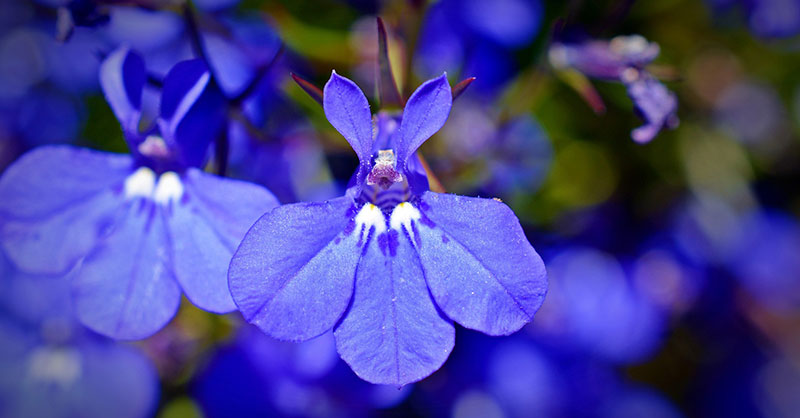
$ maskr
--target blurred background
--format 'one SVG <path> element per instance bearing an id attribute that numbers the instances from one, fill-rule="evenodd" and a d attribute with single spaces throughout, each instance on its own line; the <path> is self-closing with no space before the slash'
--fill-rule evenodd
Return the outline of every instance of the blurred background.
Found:
<path id="1" fill-rule="evenodd" d="M 0 256 L 0 415 L 11 417 L 437 416 L 468 417 L 565 416 L 636 417 L 723 416 L 793 417 L 800 412 L 800 141 L 800 0 L 653 0 L 649 1 L 425 0 L 195 0 L 188 5 L 179 0 L 4 0 L 0 5 L 0 171 L 33 146 L 63 143 L 126 153 L 122 132 L 98 87 L 98 66 L 103 56 L 124 43 L 143 54 L 152 78 L 158 81 L 176 61 L 192 57 L 197 38 L 207 47 L 209 64 L 230 101 L 228 175 L 267 185 L 285 203 L 338 197 L 357 164 L 354 152 L 326 120 L 321 107 L 290 78 L 292 72 L 321 87 L 333 69 L 357 82 L 378 110 L 375 84 L 378 52 L 377 15 L 386 22 L 390 58 L 400 91 L 406 96 L 425 80 L 446 71 L 452 85 L 471 76 L 477 79 L 455 103 L 446 126 L 420 149 L 445 191 L 501 199 L 517 213 L 529 239 L 547 263 L 550 288 L 543 307 L 529 325 L 511 337 L 494 338 L 458 327 L 455 350 L 441 369 L 425 380 L 401 389 L 361 382 L 338 357 L 330 334 L 302 344 L 278 343 L 245 324 L 238 313 L 220 316 L 202 312 L 185 300 L 178 315 L 164 330 L 142 342 L 116 343 L 92 333 L 73 320 L 66 280 L 23 275 Z M 651 141 L 632 140 L 632 131 L 644 124 L 658 132 Z M 656 53 L 641 58 L 644 45 Z"/>

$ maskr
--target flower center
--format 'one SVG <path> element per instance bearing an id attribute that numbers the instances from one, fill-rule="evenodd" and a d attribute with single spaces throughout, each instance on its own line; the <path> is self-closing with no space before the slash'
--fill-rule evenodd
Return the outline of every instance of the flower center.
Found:
<path id="1" fill-rule="evenodd" d="M 397 163 L 395 154 L 393 150 L 389 149 L 387 150 L 380 150 L 372 168 L 366 179 L 366 183 L 362 190 L 359 200 L 361 204 L 368 203 L 373 204 L 388 215 L 394 207 L 410 198 L 410 192 L 406 176 L 396 170 Z"/>
<path id="2" fill-rule="evenodd" d="M 396 171 L 396 157 L 392 149 L 378 151 L 378 156 L 375 161 L 372 169 L 367 178 L 367 185 L 376 185 L 385 190 L 392 186 L 395 183 L 403 182 L 404 178 L 402 174 Z"/>

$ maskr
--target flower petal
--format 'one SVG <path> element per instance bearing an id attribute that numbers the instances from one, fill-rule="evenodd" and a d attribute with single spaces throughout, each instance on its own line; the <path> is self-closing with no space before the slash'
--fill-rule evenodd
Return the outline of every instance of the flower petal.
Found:
<path id="1" fill-rule="evenodd" d="M 83 262 L 73 279 L 73 294 L 77 316 L 82 323 L 95 331 L 113 338 L 129 340 L 146 338 L 161 329 L 176 314 L 180 301 L 181 291 L 171 272 L 167 262 L 168 252 L 164 224 L 160 210 L 155 204 L 144 199 L 137 199 L 130 204 L 126 215 Z"/>
<path id="2" fill-rule="evenodd" d="M 644 124 L 631 132 L 632 139 L 639 143 L 645 143 L 650 141 L 658 134 L 660 130 L 666 127 L 671 129 L 677 127 L 679 122 L 676 114 L 677 110 L 677 100 L 674 94 L 667 89 L 661 82 L 648 74 L 643 73 L 636 80 L 626 83 L 628 94 L 633 102 L 636 112 L 643 120 Z"/>
<path id="3" fill-rule="evenodd" d="M 418 147 L 439 130 L 448 118 L 452 103 L 452 97 L 451 88 L 444 73 L 437 78 L 426 81 L 411 95 L 404 109 L 401 123 L 398 134 L 400 139 L 400 144 L 397 150 L 398 162 L 403 163 L 416 151 Z"/>
<path id="4" fill-rule="evenodd" d="M 492 199 L 473 198 L 427 192 L 422 197 L 423 217 L 413 236 L 419 235 L 417 247 L 430 290 L 437 304 L 449 317 L 465 327 L 493 335 L 509 335 L 529 322 L 543 301 L 547 286 L 545 265 L 527 240 L 514 213 L 504 204 Z"/>
<path id="5" fill-rule="evenodd" d="M 355 83 L 333 71 L 331 77 L 324 87 L 323 96 L 323 106 L 326 117 L 331 124 L 349 143 L 356 153 L 362 164 L 369 164 L 371 161 L 373 136 L 372 121 L 368 100 L 360 89 Z"/>
<path id="6" fill-rule="evenodd" d="M 130 156 L 99 152 L 67 146 L 47 146 L 37 148 L 24 155 L 8 168 L 0 179 L 0 239 L 7 254 L 17 267 L 28 273 L 63 274 L 91 250 L 107 226 L 112 223 L 121 204 L 120 188 L 131 171 L 133 163 Z"/>
<path id="7" fill-rule="evenodd" d="M 224 98 L 218 88 L 211 83 L 211 76 L 206 65 L 199 59 L 181 61 L 173 67 L 164 79 L 160 108 L 159 126 L 166 142 L 179 149 L 184 163 L 191 166 L 200 166 L 205 158 L 209 145 L 219 132 L 223 122 L 223 112 Z"/>
<path id="8" fill-rule="evenodd" d="M 332 328 L 345 310 L 352 294 L 356 266 L 361 255 L 361 233 L 353 228 L 353 199 L 342 197 L 327 202 L 294 204 L 277 207 L 258 220 L 248 232 L 234 255 L 228 273 L 230 290 L 234 300 L 247 321 L 258 326 L 266 333 L 276 338 L 295 341 L 303 341 L 319 335 Z"/>
<path id="9" fill-rule="evenodd" d="M 189 300 L 201 309 L 218 313 L 225 313 L 236 309 L 228 288 L 227 272 L 233 253 L 250 226 L 265 212 L 277 206 L 278 202 L 270 192 L 256 184 L 213 176 L 196 169 L 191 169 L 186 172 L 184 185 L 186 199 L 171 205 L 168 220 L 175 276 Z"/>
<path id="10" fill-rule="evenodd" d="M 142 94 L 147 75 L 144 62 L 140 55 L 126 47 L 120 47 L 108 56 L 100 66 L 100 83 L 105 96 L 115 115 L 122 125 L 125 132 L 137 132 L 140 115 Z"/>
<path id="11" fill-rule="evenodd" d="M 397 230 L 391 229 L 370 244 L 358 267 L 352 305 L 334 332 L 339 353 L 359 377 L 372 383 L 402 385 L 421 380 L 440 368 L 449 355 L 454 344 L 455 331 L 451 321 L 438 311 L 426 286 L 423 272 L 413 246 L 403 237 L 398 237 Z"/>

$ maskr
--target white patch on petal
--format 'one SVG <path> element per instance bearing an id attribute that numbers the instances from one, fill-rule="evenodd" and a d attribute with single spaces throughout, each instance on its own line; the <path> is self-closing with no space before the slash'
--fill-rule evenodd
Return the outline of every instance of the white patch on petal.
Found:
<path id="1" fill-rule="evenodd" d="M 126 178 L 124 186 L 124 194 L 127 199 L 140 198 L 151 200 L 159 204 L 166 204 L 177 201 L 183 196 L 184 188 L 180 177 L 174 172 L 167 172 L 161 175 L 157 178 L 153 170 L 147 167 L 141 167 Z"/>
<path id="2" fill-rule="evenodd" d="M 420 219 L 421 217 L 421 213 L 414 206 L 407 202 L 404 202 L 397 205 L 392 212 L 390 219 L 390 227 L 401 233 L 403 225 L 410 234 L 412 230 L 411 223 Z"/>
<path id="3" fill-rule="evenodd" d="M 155 188 L 156 174 L 149 168 L 145 167 L 141 167 L 132 174 L 126 178 L 124 186 L 125 198 L 145 197 L 149 197 L 152 195 Z"/>
<path id="4" fill-rule="evenodd" d="M 166 172 L 160 176 L 159 180 L 154 193 L 153 197 L 156 202 L 160 204 L 165 204 L 178 201 L 182 197 L 184 190 L 182 183 L 178 175 L 174 172 Z"/>
<path id="5" fill-rule="evenodd" d="M 361 209 L 355 217 L 356 230 L 361 230 L 362 225 L 364 225 L 364 231 L 367 232 L 374 226 L 376 236 L 381 233 L 385 232 L 387 230 L 386 226 L 386 222 L 382 212 L 378 207 L 370 203 L 366 203 Z"/>
<path id="6" fill-rule="evenodd" d="M 30 356 L 28 362 L 28 372 L 30 377 L 35 380 L 50 383 L 55 383 L 67 388 L 80 377 L 82 373 L 82 366 L 79 353 L 75 349 L 42 347 L 33 351 Z"/>

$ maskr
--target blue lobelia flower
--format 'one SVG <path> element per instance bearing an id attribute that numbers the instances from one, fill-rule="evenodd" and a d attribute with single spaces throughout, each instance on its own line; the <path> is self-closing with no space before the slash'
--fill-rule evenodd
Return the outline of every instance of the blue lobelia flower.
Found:
<path id="1" fill-rule="evenodd" d="M 159 114 L 153 127 L 140 132 L 141 98 L 146 76 L 143 59 L 124 47 L 111 54 L 102 64 L 100 78 L 107 99 L 122 125 L 132 155 L 121 155 L 63 146 L 40 147 L 28 153 L 7 169 L 0 181 L 0 241 L 15 265 L 28 273 L 63 274 L 76 267 L 72 285 L 77 316 L 87 326 L 100 333 L 119 339 L 145 338 L 163 327 L 177 311 L 182 291 L 197 307 L 220 314 L 236 309 L 227 288 L 226 269 L 234 248 L 257 216 L 278 203 L 270 192 L 258 186 L 205 174 L 199 168 L 216 130 L 221 126 L 221 94 L 216 90 L 204 65 L 198 60 L 179 62 L 164 79 Z"/>
<path id="2" fill-rule="evenodd" d="M 645 69 L 659 55 L 659 46 L 638 35 L 618 36 L 608 41 L 593 40 L 581 43 L 554 43 L 549 49 L 549 58 L 552 65 L 558 70 L 573 69 L 587 77 L 620 82 L 625 85 L 633 103 L 635 112 L 644 121 L 644 125 L 631 131 L 631 136 L 636 142 L 645 143 L 651 141 L 662 128 L 676 128 L 679 122 L 677 113 L 677 97 Z"/>
<path id="3" fill-rule="evenodd" d="M 466 327 L 494 335 L 509 335 L 530 321 L 542 302 L 547 288 L 545 269 L 541 259 L 526 239 L 518 220 L 508 207 L 497 200 L 465 197 L 430 192 L 424 170 L 414 151 L 445 124 L 452 104 L 451 89 L 444 75 L 424 83 L 412 94 L 400 118 L 390 118 L 384 113 L 378 114 L 375 136 L 367 98 L 353 82 L 334 73 L 324 88 L 323 107 L 329 122 L 349 141 L 361 163 L 345 195 L 328 201 L 287 205 L 272 209 L 253 225 L 234 255 L 228 272 L 231 294 L 247 321 L 255 324 L 272 337 L 302 342 L 333 329 L 339 354 L 362 379 L 375 383 L 403 385 L 426 377 L 443 365 L 454 344 L 453 320 Z"/>

